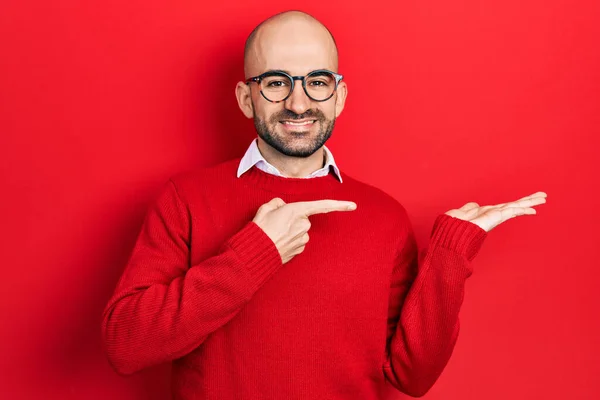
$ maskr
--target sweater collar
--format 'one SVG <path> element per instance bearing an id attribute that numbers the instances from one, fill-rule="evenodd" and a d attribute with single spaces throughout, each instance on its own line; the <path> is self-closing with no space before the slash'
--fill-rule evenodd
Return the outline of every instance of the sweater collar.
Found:
<path id="1" fill-rule="evenodd" d="M 304 196 L 308 198 L 316 194 L 323 198 L 336 199 L 335 193 L 343 186 L 334 174 L 330 173 L 323 176 L 317 176 L 309 179 L 303 178 L 279 176 L 262 170 L 254 165 L 237 179 L 242 183 L 253 189 L 258 189 L 269 192 L 276 196 L 287 195 L 297 195 Z M 235 170 L 241 159 L 238 157 L 233 166 Z"/>

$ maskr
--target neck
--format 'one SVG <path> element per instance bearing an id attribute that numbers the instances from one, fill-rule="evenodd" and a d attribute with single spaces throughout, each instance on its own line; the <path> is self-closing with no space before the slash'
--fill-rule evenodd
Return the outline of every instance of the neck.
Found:
<path id="1" fill-rule="evenodd" d="M 325 161 L 325 154 L 323 146 L 314 153 L 307 157 L 292 157 L 284 155 L 270 146 L 259 137 L 257 144 L 260 152 L 267 162 L 277 168 L 281 174 L 287 177 L 301 178 L 309 175 L 313 172 L 323 168 Z"/>

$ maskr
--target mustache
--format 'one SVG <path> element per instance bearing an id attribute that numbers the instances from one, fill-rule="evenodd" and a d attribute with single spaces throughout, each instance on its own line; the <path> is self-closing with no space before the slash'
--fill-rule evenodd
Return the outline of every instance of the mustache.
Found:
<path id="1" fill-rule="evenodd" d="M 324 121 L 325 117 L 321 110 L 314 110 L 310 109 L 301 114 L 297 114 L 287 109 L 282 110 L 282 111 L 275 114 L 271 117 L 271 122 L 276 123 L 282 120 L 295 120 L 310 119 L 314 119 L 318 121 Z"/>

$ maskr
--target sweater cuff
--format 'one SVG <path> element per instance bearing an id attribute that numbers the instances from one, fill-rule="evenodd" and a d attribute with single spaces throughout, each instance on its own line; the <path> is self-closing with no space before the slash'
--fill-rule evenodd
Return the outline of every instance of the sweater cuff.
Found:
<path id="1" fill-rule="evenodd" d="M 436 219 L 434 223 L 431 235 L 430 246 L 439 246 L 456 252 L 464 256 L 470 261 L 477 255 L 487 235 L 486 231 L 474 223 L 450 216 L 446 214 L 441 214 Z"/>
<path id="2" fill-rule="evenodd" d="M 254 222 L 250 221 L 236 234 L 228 240 L 228 245 L 234 251 L 252 278 L 252 282 L 248 282 L 253 286 L 254 291 L 261 287 L 283 264 L 280 254 L 271 238 Z"/>

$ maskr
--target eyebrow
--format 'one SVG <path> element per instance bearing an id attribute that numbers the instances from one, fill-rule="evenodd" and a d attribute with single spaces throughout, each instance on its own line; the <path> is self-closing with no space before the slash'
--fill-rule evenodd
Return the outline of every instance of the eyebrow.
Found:
<path id="1" fill-rule="evenodd" d="M 283 72 L 289 75 L 293 76 L 294 75 L 290 72 L 286 70 L 278 69 L 269 69 L 262 73 L 277 72 Z M 318 68 L 308 72 L 312 72 L 314 71 L 327 69 L 329 68 Z"/>
<path id="2" fill-rule="evenodd" d="M 292 75 L 289 71 L 285 70 L 277 69 L 270 69 L 266 71 L 263 73 L 274 72 L 282 72 L 286 73 L 290 75 Z"/>

